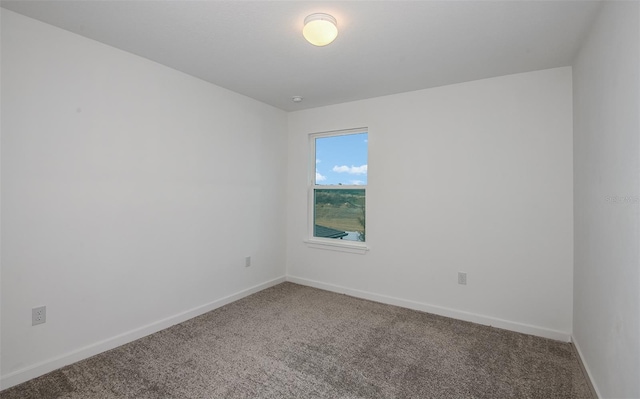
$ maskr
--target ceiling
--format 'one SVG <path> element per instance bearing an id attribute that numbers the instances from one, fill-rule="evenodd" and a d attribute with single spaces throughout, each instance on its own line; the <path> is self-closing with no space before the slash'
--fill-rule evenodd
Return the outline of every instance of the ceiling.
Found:
<path id="1" fill-rule="evenodd" d="M 287 111 L 321 106 L 509 74 L 570 65 L 600 5 L 593 1 L 346 1 L 342 2 L 292 1 L 3 1 L 2 7 L 146 58 Z M 305 41 L 301 33 L 304 17 L 315 12 L 329 13 L 338 20 L 339 36 L 333 43 L 325 47 L 315 47 Z M 303 102 L 294 103 L 291 96 L 303 96 Z"/>

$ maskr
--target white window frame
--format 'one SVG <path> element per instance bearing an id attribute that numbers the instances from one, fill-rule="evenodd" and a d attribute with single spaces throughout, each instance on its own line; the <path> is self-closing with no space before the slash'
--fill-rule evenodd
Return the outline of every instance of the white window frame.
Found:
<path id="1" fill-rule="evenodd" d="M 308 205 L 307 211 L 308 221 L 307 238 L 305 242 L 309 247 L 314 248 L 361 254 L 365 254 L 369 249 L 367 242 L 360 242 L 330 238 L 314 237 L 315 189 L 347 190 L 352 189 L 365 190 L 365 215 L 367 215 L 368 200 L 367 199 L 367 193 L 368 177 L 367 180 L 367 185 L 316 185 L 316 139 L 320 138 L 340 136 L 364 133 L 369 133 L 368 127 L 315 133 L 310 133 L 308 137 L 309 142 L 308 167 L 307 201 Z"/>

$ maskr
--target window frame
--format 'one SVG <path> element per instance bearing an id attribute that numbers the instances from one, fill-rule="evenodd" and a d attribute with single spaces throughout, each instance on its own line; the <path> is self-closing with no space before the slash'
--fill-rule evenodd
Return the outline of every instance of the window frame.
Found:
<path id="1" fill-rule="evenodd" d="M 308 134 L 308 146 L 309 150 L 308 157 L 307 202 L 307 237 L 304 241 L 309 247 L 313 248 L 353 253 L 361 254 L 365 254 L 369 249 L 367 241 L 363 242 L 330 238 L 316 237 L 314 228 L 315 226 L 315 190 L 318 189 L 322 190 L 326 189 L 335 190 L 364 190 L 365 200 L 365 235 L 366 233 L 366 219 L 368 203 L 367 197 L 368 179 L 367 175 L 367 185 L 316 185 L 316 139 L 366 133 L 368 138 L 369 133 L 369 129 L 365 127 L 359 128 L 313 133 Z M 369 150 L 367 145 L 367 166 L 369 163 Z"/>

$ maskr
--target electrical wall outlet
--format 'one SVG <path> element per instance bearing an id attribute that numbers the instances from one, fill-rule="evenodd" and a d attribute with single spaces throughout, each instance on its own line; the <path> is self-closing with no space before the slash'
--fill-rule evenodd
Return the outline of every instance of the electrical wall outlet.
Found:
<path id="1" fill-rule="evenodd" d="M 46 306 L 40 306 L 42 307 L 37 307 L 32 309 L 32 326 L 45 323 L 46 321 Z"/>
<path id="2" fill-rule="evenodd" d="M 458 272 L 458 284 L 462 285 L 466 285 L 467 283 L 467 273 L 465 272 Z"/>
<path id="3" fill-rule="evenodd" d="M 250 267 L 251 265 L 251 256 L 247 256 L 246 258 L 245 256 L 245 267 Z"/>

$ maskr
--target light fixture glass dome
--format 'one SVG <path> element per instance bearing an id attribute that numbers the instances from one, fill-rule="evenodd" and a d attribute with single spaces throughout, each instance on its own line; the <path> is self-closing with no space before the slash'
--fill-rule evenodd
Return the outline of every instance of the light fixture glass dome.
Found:
<path id="1" fill-rule="evenodd" d="M 337 36 L 338 32 L 336 19 L 332 15 L 321 13 L 316 13 L 310 15 L 305 18 L 304 22 L 303 35 L 307 41 L 316 46 L 324 46 L 330 44 Z"/>

